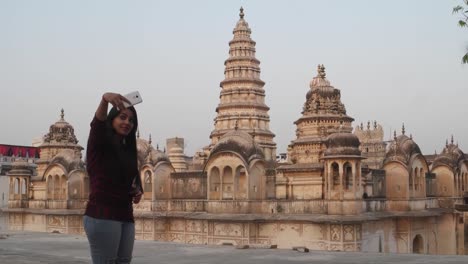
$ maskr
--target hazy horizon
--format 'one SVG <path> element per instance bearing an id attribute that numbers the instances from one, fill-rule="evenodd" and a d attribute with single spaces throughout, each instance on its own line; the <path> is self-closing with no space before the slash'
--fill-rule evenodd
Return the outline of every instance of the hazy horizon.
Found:
<path id="1" fill-rule="evenodd" d="M 461 60 L 468 44 L 468 30 L 456 26 L 460 16 L 452 15 L 452 8 L 463 2 L 458 0 L 373 1 L 369 0 L 345 1 L 330 0 L 304 1 L 137 1 L 21 1 L 0 1 L 0 58 L 0 82 L 4 121 L 0 135 L 0 144 L 30 145 L 33 139 L 48 133 L 49 126 L 60 119 L 60 110 L 64 108 L 66 121 L 73 126 L 80 145 L 86 147 L 90 123 L 103 92 L 112 91 L 124 94 L 136 90 L 140 91 L 144 101 L 137 107 L 141 138 L 147 139 L 152 134 L 153 146 L 163 149 L 167 138 L 184 137 L 186 145 L 185 154 L 190 156 L 210 142 L 209 136 L 214 127 L 215 110 L 219 102 L 220 83 L 224 78 L 224 61 L 228 58 L 229 42 L 232 38 L 232 30 L 239 18 L 239 7 L 243 6 L 246 20 L 252 31 L 251 37 L 256 43 L 256 58 L 260 60 L 261 78 L 265 83 L 266 103 L 270 108 L 270 130 L 276 134 L 277 153 L 286 152 L 287 145 L 296 138 L 294 121 L 300 118 L 309 83 L 316 74 L 317 64 L 324 64 L 330 84 L 341 90 L 341 99 L 349 115 L 355 119 L 353 127 L 375 120 L 383 126 L 386 141 L 392 138 L 394 129 L 399 136 L 403 122 L 408 136 L 412 135 L 424 154 L 440 153 L 452 134 L 463 152 L 468 152 L 468 123 L 464 119 L 468 114 L 468 65 L 462 65 Z"/>

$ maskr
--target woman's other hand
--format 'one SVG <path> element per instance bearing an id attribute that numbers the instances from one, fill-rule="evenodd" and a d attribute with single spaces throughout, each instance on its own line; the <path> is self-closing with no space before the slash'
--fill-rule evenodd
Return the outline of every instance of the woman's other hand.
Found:
<path id="1" fill-rule="evenodd" d="M 133 198 L 133 203 L 138 204 L 140 201 L 143 193 L 142 192 L 138 192 Z"/>

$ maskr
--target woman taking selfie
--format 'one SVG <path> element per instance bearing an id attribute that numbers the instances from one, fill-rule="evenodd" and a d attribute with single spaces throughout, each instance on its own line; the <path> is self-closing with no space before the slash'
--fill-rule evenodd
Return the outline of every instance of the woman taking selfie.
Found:
<path id="1" fill-rule="evenodd" d="M 123 103 L 130 103 L 124 96 L 114 93 L 104 93 L 91 124 L 86 153 L 86 162 L 87 170 L 90 180 L 90 194 L 83 221 L 84 228 L 89 242 L 92 260 L 94 264 L 106 263 L 131 263 L 135 235 L 135 232 L 132 203 L 139 203 L 142 193 L 137 161 L 136 134 L 138 123 L 136 109 L 132 106 L 126 108 Z M 108 114 L 108 104 L 113 106 Z"/>

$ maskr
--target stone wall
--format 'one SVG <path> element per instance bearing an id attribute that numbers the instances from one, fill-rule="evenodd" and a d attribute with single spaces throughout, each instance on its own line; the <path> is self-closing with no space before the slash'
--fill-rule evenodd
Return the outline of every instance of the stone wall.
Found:
<path id="1" fill-rule="evenodd" d="M 207 184 L 206 181 L 206 173 L 199 171 L 193 172 L 185 172 L 171 173 L 171 183 L 172 195 L 171 193 L 173 199 L 182 199 L 180 198 L 189 199 L 206 199 L 207 194 L 206 188 Z"/>

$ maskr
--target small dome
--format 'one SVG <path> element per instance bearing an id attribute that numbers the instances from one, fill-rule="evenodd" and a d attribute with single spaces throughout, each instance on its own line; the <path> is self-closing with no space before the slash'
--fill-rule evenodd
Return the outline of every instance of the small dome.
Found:
<path id="1" fill-rule="evenodd" d="M 234 130 L 225 134 L 213 148 L 211 151 L 210 156 L 216 153 L 228 151 L 234 152 L 239 154 L 248 162 L 253 159 L 257 158 L 264 159 L 264 155 L 262 150 L 254 140 L 252 136 L 246 132 L 238 130 Z"/>
<path id="2" fill-rule="evenodd" d="M 403 134 L 399 136 L 390 144 L 385 156 L 384 163 L 395 160 L 397 160 L 403 163 L 407 165 L 411 157 L 416 154 L 421 154 L 421 151 L 418 145 L 409 137 Z"/>
<path id="3" fill-rule="evenodd" d="M 338 132 L 340 133 L 334 133 L 328 136 L 326 142 L 327 148 L 324 153 L 325 156 L 336 156 L 340 155 L 353 156 L 361 156 L 361 151 L 359 150 L 360 142 L 357 136 L 351 133 Z"/>
<path id="4" fill-rule="evenodd" d="M 445 165 L 446 165 L 454 169 L 458 167 L 459 162 L 463 160 L 465 156 L 463 152 L 459 149 L 457 145 L 456 145 L 452 143 L 451 144 L 447 144 L 445 148 L 443 150 L 435 159 L 432 166 L 434 168 L 438 166 Z"/>
<path id="5" fill-rule="evenodd" d="M 68 144 L 68 143 L 72 144 L 76 144 L 79 142 L 78 141 L 74 133 L 74 128 L 69 123 L 64 120 L 64 111 L 62 108 L 61 112 L 61 116 L 60 120 L 50 126 L 49 131 L 49 133 L 44 136 L 44 143 L 47 144 Z"/>
<path id="6" fill-rule="evenodd" d="M 163 161 L 169 161 L 167 154 L 159 150 L 153 148 L 153 146 L 147 141 L 143 139 L 137 138 L 137 150 L 138 160 L 141 166 L 142 165 L 148 163 L 152 164 L 153 166 L 157 164 L 158 162 Z"/>
<path id="7" fill-rule="evenodd" d="M 61 165 L 69 172 L 76 169 L 84 169 L 84 164 L 80 156 L 76 154 L 76 152 L 70 149 L 64 149 L 66 150 L 62 150 L 55 156 L 54 156 L 50 163 L 51 164 L 59 164 Z"/>

